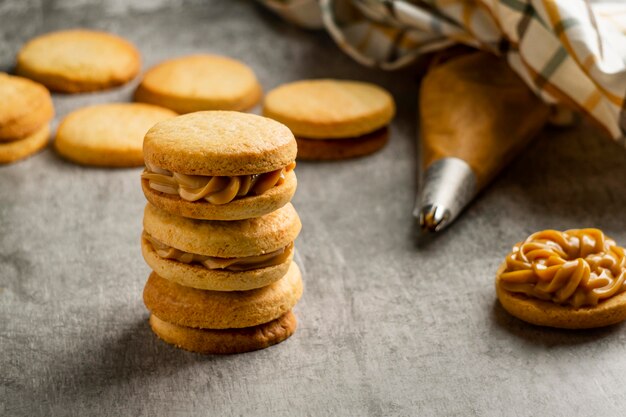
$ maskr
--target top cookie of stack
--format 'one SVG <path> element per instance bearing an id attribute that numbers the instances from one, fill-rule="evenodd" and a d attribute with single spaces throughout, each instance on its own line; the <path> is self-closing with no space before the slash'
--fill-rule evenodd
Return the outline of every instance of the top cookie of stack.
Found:
<path id="1" fill-rule="evenodd" d="M 281 124 L 263 117 L 241 113 L 221 111 L 191 113 L 158 123 L 146 135 L 144 141 L 144 154 L 146 169 L 142 176 L 142 187 L 148 201 L 160 209 L 182 217 L 210 220 L 237 220 L 258 217 L 276 210 L 289 202 L 295 191 L 297 183 L 294 170 L 297 146 L 289 129 Z"/>

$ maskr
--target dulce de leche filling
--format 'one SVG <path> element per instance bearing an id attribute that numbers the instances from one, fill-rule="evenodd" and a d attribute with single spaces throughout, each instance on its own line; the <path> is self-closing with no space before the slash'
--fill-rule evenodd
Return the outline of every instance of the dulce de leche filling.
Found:
<path id="1" fill-rule="evenodd" d="M 189 201 L 197 201 L 203 199 L 217 205 L 229 203 L 235 199 L 251 195 L 260 195 L 274 187 L 283 184 L 285 180 L 285 174 L 295 168 L 295 161 L 283 168 L 269 172 L 260 174 L 233 176 L 213 176 L 187 175 L 168 171 L 146 163 L 146 168 L 142 174 L 142 178 L 147 180 L 150 188 L 167 194 L 178 195 L 183 199 Z"/>
<path id="2" fill-rule="evenodd" d="M 551 301 L 558 304 L 568 304 L 575 307 L 586 306 L 595 306 L 600 302 L 626 290 L 626 260 L 624 248 L 617 246 L 615 242 L 605 236 L 600 229 L 576 229 L 563 232 L 552 230 L 539 231 L 514 246 L 512 251 L 506 258 L 506 269 L 499 277 L 500 287 L 514 293 L 520 293 L 536 299 Z"/>
<path id="3" fill-rule="evenodd" d="M 178 261 L 187 264 L 200 264 L 209 269 L 215 270 L 220 269 L 236 272 L 268 267 L 278 265 L 286 261 L 292 252 L 293 246 L 293 242 L 285 247 L 275 251 L 259 255 L 235 258 L 220 258 L 186 252 L 167 245 L 159 241 L 144 231 L 142 236 L 152 247 L 159 257 Z"/>

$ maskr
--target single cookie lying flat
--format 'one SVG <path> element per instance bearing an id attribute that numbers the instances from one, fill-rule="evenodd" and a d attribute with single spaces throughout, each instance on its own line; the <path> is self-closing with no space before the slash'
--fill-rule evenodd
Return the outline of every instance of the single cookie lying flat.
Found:
<path id="1" fill-rule="evenodd" d="M 22 139 L 10 142 L 0 142 L 0 163 L 11 163 L 25 158 L 32 155 L 42 149 L 45 148 L 49 140 L 50 134 L 49 124 L 45 124 L 42 128 L 29 136 Z"/>
<path id="2" fill-rule="evenodd" d="M 80 164 L 87 165 L 111 167 L 130 167 L 143 165 L 143 138 L 147 131 L 158 122 L 175 117 L 177 114 L 168 109 L 146 104 L 132 103 L 117 103 L 115 104 L 103 104 L 82 108 L 71 113 L 63 119 L 58 129 L 55 142 L 55 148 L 59 154 L 67 159 Z"/>
<path id="3" fill-rule="evenodd" d="M 290 310 L 275 320 L 252 327 L 233 329 L 201 329 L 175 325 L 162 320 L 154 315 L 150 315 L 150 324 L 153 331 L 163 340 L 178 347 L 189 351 L 206 354 L 229 354 L 242 353 L 266 348 L 279 343 L 290 337 L 296 331 L 297 321 L 295 316 Z"/>
<path id="4" fill-rule="evenodd" d="M 618 246 L 598 229 L 576 229 L 563 232 L 552 230 L 537 232 L 515 246 L 497 272 L 496 281 L 497 296 L 504 309 L 517 318 L 533 324 L 558 328 L 581 329 L 606 326 L 626 320 L 626 257 L 624 248 Z"/>
<path id="5" fill-rule="evenodd" d="M 20 51 L 17 58 L 16 72 L 20 75 L 38 81 L 54 91 L 69 93 L 87 92 L 105 89 L 123 84 L 134 78 L 140 70 L 141 63 L 139 51 L 129 42 L 110 33 L 80 29 L 48 33 L 30 40 Z"/>
<path id="6" fill-rule="evenodd" d="M 258 218 L 235 221 L 206 221 L 189 219 L 173 215 L 148 204 L 144 212 L 144 232 L 142 238 L 142 253 L 148 265 L 160 276 L 184 286 L 217 291 L 238 291 L 259 288 L 270 284 L 280 279 L 288 272 L 293 256 L 293 243 L 301 229 L 300 219 L 292 205 L 289 203 L 278 210 Z"/>
<path id="7" fill-rule="evenodd" d="M 180 326 L 213 329 L 221 329 L 251 327 L 274 320 L 291 310 L 300 298 L 303 290 L 301 275 L 298 266 L 292 262 L 288 271 L 284 277 L 278 281 L 265 287 L 247 291 L 239 291 L 227 292 L 203 290 L 182 286 L 159 276 L 154 272 L 150 275 L 145 287 L 143 295 L 144 303 L 150 312 L 162 320 Z"/>
<path id="8" fill-rule="evenodd" d="M 375 85 L 361 82 L 326 79 L 300 81 L 283 85 L 269 92 L 264 101 L 263 114 L 284 124 L 292 130 L 298 142 L 298 158 L 318 160 L 329 159 L 341 159 L 365 155 L 375 152 L 384 146 L 388 137 L 387 127 L 395 113 L 395 105 L 392 97 L 387 91 Z"/>
<path id="9" fill-rule="evenodd" d="M 213 55 L 192 55 L 165 61 L 148 70 L 135 93 L 135 101 L 150 103 L 169 108 L 179 113 L 187 113 L 204 110 L 228 110 L 241 111 L 246 110 L 256 105 L 263 93 L 254 73 L 248 66 L 234 59 Z"/>
<path id="10" fill-rule="evenodd" d="M 211 220 L 235 220 L 258 217 L 276 210 L 289 202 L 295 191 L 297 183 L 294 171 L 297 147 L 294 137 L 287 127 L 268 118 L 244 113 L 225 111 L 208 111 L 192 113 L 161 122 L 149 130 L 144 139 L 144 154 L 146 170 L 142 175 L 142 186 L 145 196 L 153 205 L 178 216 Z"/>
<path id="11" fill-rule="evenodd" d="M 25 78 L 10 75 L 0 72 L 0 143 L 22 139 L 32 135 L 44 128 L 54 116 L 54 109 L 49 91 L 43 85 Z"/>

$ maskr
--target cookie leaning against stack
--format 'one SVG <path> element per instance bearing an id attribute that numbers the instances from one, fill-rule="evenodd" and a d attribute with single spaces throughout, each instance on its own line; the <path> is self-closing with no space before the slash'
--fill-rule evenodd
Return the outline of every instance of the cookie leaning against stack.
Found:
<path id="1" fill-rule="evenodd" d="M 5 73 L 0 73 L 0 163 L 10 163 L 27 157 L 47 146 L 50 134 L 49 123 L 54 115 L 54 109 L 49 91 L 39 83 L 17 76 L 12 76 Z"/>
<path id="2" fill-rule="evenodd" d="M 296 179 L 293 170 L 297 150 L 295 140 L 289 129 L 279 123 L 259 116 L 227 111 L 208 111 L 189 114 L 160 122 L 147 133 L 144 142 L 146 169 L 142 175 L 142 188 L 149 202 L 144 213 L 144 229 L 141 242 L 144 259 L 153 270 L 144 288 L 144 303 L 151 313 L 150 322 L 153 331 L 164 341 L 190 351 L 212 354 L 238 353 L 264 348 L 285 340 L 296 330 L 296 319 L 291 311 L 302 295 L 302 281 L 299 268 L 293 261 L 293 243 L 300 231 L 301 225 L 298 215 L 289 201 L 296 188 Z"/>
<path id="3" fill-rule="evenodd" d="M 292 130 L 297 139 L 299 159 L 322 160 L 336 160 L 368 155 L 380 149 L 387 143 L 389 134 L 388 126 L 395 113 L 395 104 L 391 95 L 383 89 L 373 84 L 353 81 L 326 79 L 304 80 L 283 85 L 269 92 L 264 100 L 263 115 L 283 123 Z"/>

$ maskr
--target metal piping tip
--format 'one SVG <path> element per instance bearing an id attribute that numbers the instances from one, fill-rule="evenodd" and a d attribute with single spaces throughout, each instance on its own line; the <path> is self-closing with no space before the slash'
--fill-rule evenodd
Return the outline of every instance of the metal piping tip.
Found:
<path id="1" fill-rule="evenodd" d="M 449 157 L 440 159 L 431 164 L 425 172 L 420 191 L 417 196 L 415 208 L 413 213 L 419 223 L 422 237 L 436 234 L 446 228 L 458 215 L 474 196 L 478 189 L 475 175 L 468 163 L 458 158 Z"/>
<path id="2" fill-rule="evenodd" d="M 450 214 L 449 210 L 441 206 L 432 205 L 428 205 L 420 209 L 418 219 L 422 232 L 435 233 L 440 231 L 447 226 L 449 222 Z"/>

